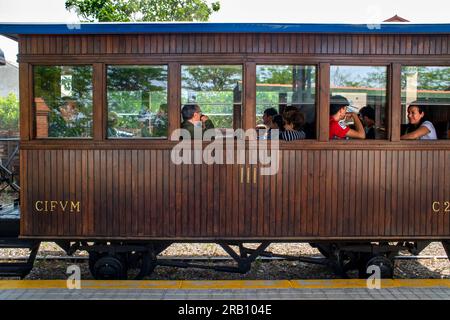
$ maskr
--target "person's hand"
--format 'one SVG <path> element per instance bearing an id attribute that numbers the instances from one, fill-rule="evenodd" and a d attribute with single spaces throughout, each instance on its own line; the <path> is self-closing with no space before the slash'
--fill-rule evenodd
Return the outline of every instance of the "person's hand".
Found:
<path id="1" fill-rule="evenodd" d="M 354 119 L 354 117 L 356 114 L 352 112 L 346 112 L 345 117 L 345 121 L 350 121 L 348 120 Z"/>

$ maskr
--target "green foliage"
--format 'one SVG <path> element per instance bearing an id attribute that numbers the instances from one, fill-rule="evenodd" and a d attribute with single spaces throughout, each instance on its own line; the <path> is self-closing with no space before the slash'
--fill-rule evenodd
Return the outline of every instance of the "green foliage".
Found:
<path id="1" fill-rule="evenodd" d="M 233 107 L 235 92 L 242 90 L 242 66 L 192 66 L 190 67 L 183 67 L 182 72 L 182 104 L 194 102 L 200 106 L 203 113 L 208 115 L 216 128 L 233 128 Z"/>
<path id="2" fill-rule="evenodd" d="M 92 81 L 93 69 L 89 66 L 34 66 L 34 94 L 35 98 L 42 98 L 50 110 L 49 115 L 49 137 L 88 137 L 92 136 Z M 61 113 L 61 109 L 68 101 L 72 101 L 76 102 L 76 118 L 69 121 L 64 120 Z M 70 92 L 70 96 L 64 95 L 64 92 Z"/>
<path id="3" fill-rule="evenodd" d="M 107 89 L 108 95 L 108 110 L 110 114 L 115 114 L 116 121 L 110 122 L 109 127 L 127 132 L 137 136 L 148 137 L 156 137 L 167 136 L 167 67 L 145 66 L 110 66 L 108 69 Z"/>
<path id="4" fill-rule="evenodd" d="M 417 90 L 422 90 L 450 91 L 450 67 L 403 67 L 402 70 L 402 88 L 406 90 L 406 85 L 407 77 L 417 74 Z"/>
<path id="5" fill-rule="evenodd" d="M 14 93 L 10 93 L 5 97 L 0 97 L 0 130 L 7 130 L 18 131 L 19 125 L 19 101 Z"/>
<path id="6" fill-rule="evenodd" d="M 65 4 L 66 10 L 74 10 L 78 16 L 88 22 L 133 22 L 152 21 L 156 22 L 173 21 L 207 21 L 212 13 L 220 10 L 220 5 L 219 1 L 213 3 L 209 7 L 205 0 L 66 0 Z"/>
<path id="7" fill-rule="evenodd" d="M 288 66 L 273 66 L 269 67 L 258 67 L 257 78 L 257 83 L 272 84 L 292 84 L 293 80 L 293 74 L 292 67 Z"/>
<path id="8" fill-rule="evenodd" d="M 385 67 L 355 67 L 343 66 L 341 67 L 333 67 L 331 73 L 331 82 L 332 86 L 343 87 L 349 87 L 360 88 L 364 87 L 373 88 L 386 88 L 387 80 L 387 73 Z"/>
<path id="9" fill-rule="evenodd" d="M 242 66 L 192 66 L 188 67 L 184 66 L 182 70 L 182 86 L 187 89 L 197 91 L 203 91 L 207 90 L 212 91 L 222 91 L 233 90 L 238 83 L 242 81 Z"/>

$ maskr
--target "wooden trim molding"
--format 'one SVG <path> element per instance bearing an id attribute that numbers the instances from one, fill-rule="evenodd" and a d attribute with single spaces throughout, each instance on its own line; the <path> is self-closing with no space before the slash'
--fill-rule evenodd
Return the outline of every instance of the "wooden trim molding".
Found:
<path id="1" fill-rule="evenodd" d="M 93 66 L 93 140 L 98 141 L 104 140 L 106 136 L 107 117 L 108 109 L 107 111 L 106 92 L 106 82 L 105 65 L 101 63 L 95 63 Z"/>
<path id="2" fill-rule="evenodd" d="M 30 126 L 32 117 L 31 115 L 32 111 L 32 102 L 31 104 L 33 94 L 32 89 L 32 81 L 30 82 L 31 75 L 32 71 L 32 67 L 27 63 L 19 63 L 19 89 L 20 111 L 20 137 L 21 141 L 27 141 L 32 139 L 32 131 Z"/>
<path id="3" fill-rule="evenodd" d="M 256 62 L 247 62 L 244 66 L 244 81 L 245 85 L 243 89 L 244 94 L 243 115 L 243 129 L 246 130 L 250 129 L 254 129 L 256 125 Z"/>
<path id="4" fill-rule="evenodd" d="M 168 136 L 169 140 L 174 131 L 180 127 L 181 115 L 181 64 L 174 62 L 169 64 L 168 69 L 168 119 L 169 125 L 168 132 Z"/>
<path id="5" fill-rule="evenodd" d="M 401 114 L 401 66 L 398 62 L 391 65 L 390 79 L 390 83 L 389 98 L 390 96 L 389 105 L 389 115 L 390 113 L 389 125 L 390 125 L 389 129 L 390 141 L 395 142 L 400 141 Z"/>
<path id="6" fill-rule="evenodd" d="M 329 115 L 330 93 L 330 63 L 321 63 L 319 65 L 318 76 L 319 74 L 317 93 L 318 101 L 316 102 L 318 106 L 317 115 L 317 123 L 318 141 L 325 142 L 329 140 Z"/>

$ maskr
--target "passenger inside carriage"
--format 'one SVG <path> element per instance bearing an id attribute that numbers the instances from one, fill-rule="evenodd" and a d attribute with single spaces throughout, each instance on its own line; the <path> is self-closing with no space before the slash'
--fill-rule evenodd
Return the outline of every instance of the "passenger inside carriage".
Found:
<path id="1" fill-rule="evenodd" d="M 183 120 L 181 124 L 181 128 L 187 130 L 190 134 L 191 139 L 194 139 L 194 134 L 195 128 L 202 128 L 202 133 L 209 129 L 214 129 L 214 124 L 207 116 L 202 114 L 200 107 L 196 104 L 187 104 L 183 106 L 181 112 Z"/>
<path id="2" fill-rule="evenodd" d="M 407 110 L 408 124 L 405 133 L 401 137 L 401 139 L 408 140 L 412 140 L 416 139 L 423 140 L 436 140 L 437 136 L 436 131 L 434 126 L 431 122 L 427 120 L 426 115 L 424 109 L 422 105 L 416 101 L 411 102 Z"/>
<path id="3" fill-rule="evenodd" d="M 348 101 L 345 97 L 339 95 L 335 95 L 330 98 L 330 107 L 329 130 L 329 139 L 346 139 L 350 138 L 359 139 L 365 139 L 366 135 L 365 130 L 361 121 L 356 113 L 352 112 L 347 112 L 347 107 L 350 105 Z M 345 124 L 344 120 L 353 120 L 356 129 L 352 129 Z"/>
<path id="4" fill-rule="evenodd" d="M 264 110 L 262 119 L 264 124 L 268 130 L 273 129 L 277 126 L 276 125 L 273 120 L 276 115 L 278 115 L 278 111 L 274 108 L 273 107 Z"/>
<path id="5" fill-rule="evenodd" d="M 271 130 L 274 129 L 278 129 L 280 128 L 279 123 L 275 122 L 275 118 L 281 118 L 281 117 L 278 113 L 278 112 L 275 108 L 271 107 L 264 110 L 262 119 L 263 123 L 262 125 L 259 125 L 255 128 L 258 132 L 259 139 L 271 139 Z"/>
<path id="6" fill-rule="evenodd" d="M 375 111 L 372 107 L 366 106 L 365 106 L 359 110 L 359 114 L 360 118 L 361 119 L 364 126 L 366 135 L 366 139 L 375 139 L 376 132 L 375 131 Z"/>
<path id="7" fill-rule="evenodd" d="M 288 108 L 283 114 L 284 124 L 278 124 L 280 131 L 280 137 L 279 135 L 280 140 L 290 141 L 304 139 L 306 137 L 305 133 L 302 129 L 305 122 L 305 118 L 303 113 L 299 111 L 296 107 Z M 279 121 L 278 119 L 275 121 Z"/>
<path id="8" fill-rule="evenodd" d="M 115 137 L 130 138 L 134 136 L 132 133 L 117 129 L 119 117 L 116 112 L 109 112 L 108 117 L 108 124 L 107 133 L 108 137 L 112 137 L 113 138 Z"/>

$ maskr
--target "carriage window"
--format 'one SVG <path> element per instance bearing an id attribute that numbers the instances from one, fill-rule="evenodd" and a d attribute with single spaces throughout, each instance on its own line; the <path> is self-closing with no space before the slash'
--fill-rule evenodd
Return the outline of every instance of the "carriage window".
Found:
<path id="1" fill-rule="evenodd" d="M 300 111 L 302 116 L 299 118 L 302 123 L 297 125 L 305 132 L 307 138 L 315 138 L 315 122 L 316 116 L 315 112 L 316 90 L 316 70 L 314 66 L 286 65 L 258 65 L 256 71 L 257 82 L 256 103 L 256 112 L 257 128 L 261 128 L 268 129 L 268 127 L 280 129 L 277 124 L 272 122 L 273 114 L 278 114 L 282 116 L 285 112 L 291 108 Z"/>
<path id="2" fill-rule="evenodd" d="M 402 133 L 401 139 L 418 139 L 423 140 L 450 139 L 450 67 L 419 67 L 410 66 L 402 68 Z"/>
<path id="3" fill-rule="evenodd" d="M 107 66 L 107 73 L 108 126 L 107 131 L 108 138 L 166 138 L 168 133 L 167 78 L 167 66 Z"/>
<path id="4" fill-rule="evenodd" d="M 339 96 L 343 97 L 350 103 L 346 111 L 356 113 L 359 117 L 364 128 L 366 139 L 387 139 L 386 127 L 387 103 L 387 67 L 375 66 L 331 66 L 330 71 L 330 92 L 333 97 Z M 348 117 L 341 121 L 346 122 L 345 126 L 355 129 L 354 119 Z"/>
<path id="5" fill-rule="evenodd" d="M 197 65 L 195 66 L 182 66 L 181 73 L 182 79 L 181 98 L 182 108 L 186 105 L 197 105 L 203 115 L 205 115 L 203 123 L 204 127 L 206 122 L 206 128 L 213 127 L 219 129 L 232 128 L 236 129 L 241 127 L 241 108 L 242 104 L 241 100 L 242 84 L 242 66 L 232 65 L 211 65 L 207 66 Z M 181 127 L 188 129 L 191 122 L 196 122 L 186 118 L 193 112 L 185 112 L 182 121 Z"/>
<path id="6" fill-rule="evenodd" d="M 87 138 L 92 137 L 92 109 L 93 105 L 92 94 L 93 68 L 90 66 L 34 66 L 34 98 L 36 133 L 36 138 Z"/>

